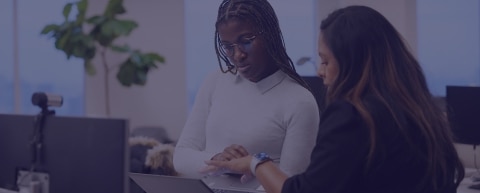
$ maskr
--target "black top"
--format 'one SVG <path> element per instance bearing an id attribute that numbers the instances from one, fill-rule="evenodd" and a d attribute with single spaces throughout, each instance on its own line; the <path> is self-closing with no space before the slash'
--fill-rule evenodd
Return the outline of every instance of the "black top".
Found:
<path id="1" fill-rule="evenodd" d="M 316 145 L 311 155 L 311 162 L 305 173 L 290 177 L 283 185 L 282 193 L 345 193 L 349 192 L 374 193 L 408 193 L 419 192 L 415 190 L 426 171 L 425 146 L 419 129 L 411 124 L 403 117 L 399 117 L 401 123 L 405 123 L 406 132 L 415 137 L 412 142 L 416 146 L 409 145 L 386 107 L 375 100 L 368 100 L 366 104 L 368 110 L 372 113 L 372 117 L 375 121 L 377 135 L 376 152 L 370 167 L 366 167 L 370 141 L 369 130 L 359 113 L 353 105 L 345 101 L 336 101 L 331 103 L 322 115 Z M 442 193 L 457 192 L 452 181 L 449 190 L 442 191 Z M 429 189 L 420 192 L 433 192 Z"/>

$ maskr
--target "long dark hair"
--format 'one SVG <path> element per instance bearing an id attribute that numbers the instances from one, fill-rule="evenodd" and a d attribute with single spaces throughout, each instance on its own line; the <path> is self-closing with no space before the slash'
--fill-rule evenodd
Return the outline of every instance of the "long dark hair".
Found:
<path id="1" fill-rule="evenodd" d="M 420 65 L 408 49 L 401 36 L 385 17 L 375 10 L 365 6 L 350 6 L 332 12 L 321 24 L 321 31 L 323 39 L 332 52 L 338 63 L 338 76 L 329 88 L 327 95 L 329 101 L 336 99 L 345 99 L 354 105 L 370 129 L 370 149 L 367 159 L 370 164 L 376 151 L 376 138 L 377 128 L 365 100 L 366 96 L 373 96 L 386 106 L 400 128 L 406 141 L 410 143 L 412 150 L 417 144 L 413 144 L 413 136 L 400 120 L 403 116 L 419 129 L 426 149 L 420 152 L 428 165 L 421 184 L 417 187 L 421 190 L 429 187 L 435 190 L 443 189 L 454 181 L 458 185 L 464 176 L 464 169 L 454 147 L 451 132 L 446 117 L 441 110 L 435 103 L 428 87 Z M 449 167 L 452 162 L 455 166 L 454 171 Z"/>
<path id="2" fill-rule="evenodd" d="M 268 53 L 280 70 L 284 72 L 301 85 L 309 90 L 309 87 L 296 71 L 293 63 L 289 56 L 287 55 L 282 33 L 280 29 L 277 17 L 272 7 L 267 0 L 224 0 L 220 5 L 218 11 L 217 20 L 215 26 L 215 36 L 214 38 L 217 57 L 220 68 L 224 73 L 229 72 L 236 74 L 236 70 L 233 64 L 231 64 L 226 55 L 220 47 L 221 45 L 218 30 L 218 25 L 232 18 L 243 19 L 252 22 L 261 32 L 267 43 L 266 48 Z M 225 71 L 222 62 L 222 61 L 226 64 L 227 68 Z"/>

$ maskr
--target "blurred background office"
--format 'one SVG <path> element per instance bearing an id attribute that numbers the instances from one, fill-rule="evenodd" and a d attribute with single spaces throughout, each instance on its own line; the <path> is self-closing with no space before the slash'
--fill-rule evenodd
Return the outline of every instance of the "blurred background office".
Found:
<path id="1" fill-rule="evenodd" d="M 198 87 L 207 73 L 218 68 L 213 46 L 214 21 L 219 0 L 125 0 L 124 4 L 127 11 L 122 18 L 135 20 L 139 25 L 128 38 L 121 38 L 118 43 L 126 43 L 147 52 L 157 52 L 165 57 L 166 63 L 150 73 L 145 86 L 124 87 L 117 82 L 114 72 L 108 77 L 112 82 L 110 86 L 111 117 L 129 118 L 131 128 L 150 126 L 164 127 L 173 140 L 178 138 L 191 106 Z M 271 4 L 277 12 L 284 36 L 287 50 L 295 63 L 302 58 L 311 59 L 296 68 L 302 76 L 315 76 L 314 66 L 318 61 L 316 50 L 319 21 L 334 9 L 348 5 L 359 4 L 371 6 L 385 15 L 405 38 L 414 53 L 418 58 L 426 74 L 431 91 L 435 96 L 444 97 L 446 85 L 480 86 L 480 1 L 470 0 L 406 0 L 402 1 L 392 0 L 270 0 Z M 39 110 L 32 106 L 30 100 L 31 94 L 36 91 L 44 91 L 63 95 L 65 101 L 63 107 L 57 110 L 58 115 L 77 116 L 106 116 L 104 89 L 101 67 L 97 69 L 97 74 L 93 76 L 86 75 L 81 59 L 67 59 L 63 53 L 55 49 L 53 40 L 39 34 L 46 24 L 61 23 L 63 6 L 72 0 L 1 0 L 0 8 L 0 113 L 34 114 Z M 91 0 L 86 15 L 101 14 L 109 0 Z M 461 145 L 458 146 L 467 166 L 473 166 L 473 159 L 470 159 L 472 148 Z M 112 63 L 120 63 L 125 56 L 108 51 L 107 58 Z M 97 56 L 92 62 L 96 65 L 102 62 Z"/>

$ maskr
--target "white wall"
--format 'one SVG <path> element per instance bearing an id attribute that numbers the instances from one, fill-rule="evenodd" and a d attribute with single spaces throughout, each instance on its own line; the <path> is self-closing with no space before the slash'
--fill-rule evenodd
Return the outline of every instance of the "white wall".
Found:
<path id="1" fill-rule="evenodd" d="M 433 94 L 437 96 L 446 96 L 446 85 L 469 86 L 480 86 L 480 14 L 480 1 L 465 1 L 445 0 L 441 1 L 433 0 L 423 0 L 418 2 L 417 7 L 418 21 L 417 19 L 418 33 L 418 40 L 419 60 L 426 74 L 428 86 Z"/>
<path id="2" fill-rule="evenodd" d="M 134 48 L 140 48 L 144 51 L 159 53 L 166 58 L 166 64 L 149 73 L 147 85 L 143 87 L 136 86 L 129 88 L 122 87 L 116 79 L 116 73 L 112 73 L 110 77 L 111 98 L 111 117 L 129 118 L 132 129 L 141 126 L 163 126 L 173 139 L 177 139 L 185 121 L 187 112 L 186 100 L 186 84 L 184 22 L 184 2 L 180 0 L 146 0 L 142 1 L 132 0 L 125 0 L 125 5 L 127 12 L 123 18 L 132 19 L 138 22 L 139 26 L 129 37 L 122 40 Z M 103 78 L 101 69 L 97 67 L 97 74 L 93 77 L 86 76 L 85 93 L 86 112 L 87 116 L 101 116 L 105 115 L 104 104 L 104 94 Z M 89 10 L 89 15 L 102 13 L 108 0 L 90 1 Z M 107 60 L 111 63 L 119 63 L 126 57 L 109 52 Z M 97 66 L 100 61 L 98 57 L 94 61 Z"/>
<path id="3" fill-rule="evenodd" d="M 325 18 L 329 13 L 336 9 L 344 7 L 351 5 L 363 5 L 368 6 L 378 11 L 388 19 L 405 39 L 411 50 L 415 56 L 417 52 L 417 44 L 416 13 L 416 0 L 348 0 L 318 0 L 318 7 L 319 11 L 318 20 L 318 26 L 320 26 L 321 20 Z"/>

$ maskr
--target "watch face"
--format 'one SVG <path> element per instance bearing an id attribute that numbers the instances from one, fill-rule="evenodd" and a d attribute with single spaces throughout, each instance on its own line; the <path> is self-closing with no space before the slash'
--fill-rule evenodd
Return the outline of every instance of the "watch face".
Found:
<path id="1" fill-rule="evenodd" d="M 265 160 L 270 159 L 269 155 L 265 153 L 257 153 L 259 154 L 255 154 L 255 158 L 259 159 L 260 160 Z"/>

